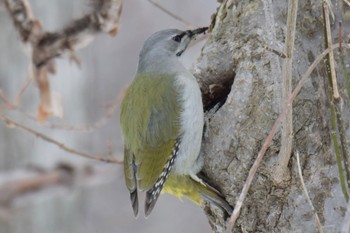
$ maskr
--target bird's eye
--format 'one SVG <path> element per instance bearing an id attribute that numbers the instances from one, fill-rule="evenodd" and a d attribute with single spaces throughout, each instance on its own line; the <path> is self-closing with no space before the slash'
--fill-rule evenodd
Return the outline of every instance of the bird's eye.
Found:
<path id="1" fill-rule="evenodd" d="M 172 38 L 172 39 L 177 42 L 181 42 L 181 40 L 183 36 L 181 35 L 177 35 Z"/>

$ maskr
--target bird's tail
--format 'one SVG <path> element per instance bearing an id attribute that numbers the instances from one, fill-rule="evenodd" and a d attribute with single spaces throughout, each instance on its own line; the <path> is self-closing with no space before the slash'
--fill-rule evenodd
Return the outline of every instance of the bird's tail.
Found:
<path id="1" fill-rule="evenodd" d="M 171 194 L 177 196 L 181 201 L 182 196 L 186 196 L 190 200 L 198 205 L 202 206 L 206 203 L 212 204 L 228 214 L 230 216 L 232 212 L 232 208 L 220 193 L 212 187 L 202 181 L 200 182 L 193 179 L 189 176 L 170 174 L 163 188 L 163 192 Z"/>

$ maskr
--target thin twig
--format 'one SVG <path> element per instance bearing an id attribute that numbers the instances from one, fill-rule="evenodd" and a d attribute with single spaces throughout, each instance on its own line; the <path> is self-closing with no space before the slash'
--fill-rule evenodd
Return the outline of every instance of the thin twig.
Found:
<path id="1" fill-rule="evenodd" d="M 334 54 L 332 49 L 331 51 L 328 55 L 331 75 L 333 91 L 333 95 L 335 100 L 338 100 L 340 97 L 339 93 L 338 88 L 336 77 L 335 67 L 334 60 Z M 332 44 L 331 30 L 330 25 L 329 13 L 330 7 L 329 3 L 330 4 L 328 0 L 324 0 L 323 2 L 323 6 L 325 21 L 326 34 L 327 44 L 328 48 L 331 48 Z"/>
<path id="2" fill-rule="evenodd" d="M 334 61 L 334 57 L 333 52 L 328 54 L 326 61 L 326 70 L 330 87 L 329 91 L 330 101 L 331 125 L 332 129 L 331 136 L 336 157 L 339 175 L 340 182 L 344 198 L 348 201 L 349 197 L 348 190 L 348 184 L 346 183 L 346 179 L 344 175 L 342 160 L 345 156 L 344 145 L 340 145 L 338 139 L 340 136 L 343 123 L 341 115 L 336 113 L 338 112 L 337 106 L 340 110 L 340 97 L 338 91 L 337 83 L 335 74 Z M 331 33 L 329 15 L 329 11 L 331 11 L 331 3 L 327 0 L 323 0 L 324 29 L 325 33 L 325 44 L 329 49 L 332 45 L 332 37 Z M 342 143 L 340 138 L 340 143 Z"/>
<path id="3" fill-rule="evenodd" d="M 284 51 L 279 52 L 278 50 L 281 50 L 282 46 L 277 39 L 277 34 L 275 25 L 276 25 L 275 19 L 274 4 L 271 0 L 262 0 L 265 18 L 265 22 L 264 22 L 266 30 L 265 31 L 265 40 L 262 44 L 268 44 L 264 46 L 267 50 L 272 52 L 276 54 L 281 57 L 283 56 L 285 57 Z M 272 106 L 275 113 L 280 113 L 283 104 L 282 99 L 282 94 L 281 90 L 282 82 L 281 77 L 284 77 L 280 74 L 282 74 L 281 63 L 279 57 L 274 56 L 271 54 L 269 59 L 270 61 L 270 70 L 274 75 L 272 76 L 273 88 L 273 102 Z M 270 48 L 270 45 L 274 47 L 278 46 L 277 49 Z"/>
<path id="4" fill-rule="evenodd" d="M 342 154 L 342 160 L 344 164 L 344 169 L 346 176 L 346 183 L 344 180 L 345 186 L 348 188 L 346 189 L 347 191 L 350 187 L 349 188 L 350 182 L 350 165 L 348 156 L 350 155 L 347 144 L 346 130 L 344 126 L 344 122 L 343 117 L 341 113 L 341 108 L 337 103 L 335 106 L 335 112 L 338 125 L 338 130 L 341 147 L 341 152 L 342 150 L 341 156 Z"/>
<path id="5" fill-rule="evenodd" d="M 54 144 L 58 146 L 61 149 L 69 153 L 78 155 L 87 158 L 101 161 L 105 162 L 121 164 L 123 163 L 123 161 L 113 158 L 106 158 L 107 155 L 94 155 L 84 152 L 78 151 L 72 148 L 68 147 L 62 143 L 46 135 L 28 127 L 14 121 L 0 112 L 0 118 L 10 127 L 16 127 L 27 132 L 44 140 Z M 107 156 L 111 157 L 115 157 L 116 156 L 110 155 Z"/>
<path id="6" fill-rule="evenodd" d="M 332 2 L 331 0 L 324 0 L 328 6 L 329 13 L 331 16 L 333 21 L 335 18 L 334 11 L 333 7 Z"/>
<path id="7" fill-rule="evenodd" d="M 342 74 L 343 76 L 345 89 L 347 90 L 347 94 L 349 99 L 350 99 L 350 80 L 346 65 L 345 58 L 345 56 L 341 47 L 340 45 L 339 50 L 339 54 L 342 70 Z M 343 41 L 343 29 L 342 22 L 339 22 L 339 29 L 338 33 L 339 43 L 342 43 Z"/>
<path id="8" fill-rule="evenodd" d="M 21 99 L 27 88 L 28 88 L 32 81 L 32 77 L 28 77 L 24 82 L 17 95 L 16 95 L 14 104 L 17 108 L 20 104 Z"/>
<path id="9" fill-rule="evenodd" d="M 337 165 L 339 174 L 339 178 L 341 187 L 344 197 L 348 202 L 349 198 L 349 195 L 347 189 L 347 185 L 346 183 L 342 165 L 342 157 L 343 159 L 342 153 L 343 155 L 342 147 L 339 146 L 337 132 L 338 125 L 338 121 L 336 111 L 336 105 L 334 99 L 334 98 L 331 94 L 330 106 L 330 110 L 331 114 L 330 119 L 331 117 L 331 128 L 332 126 L 331 136 L 335 153 L 336 157 Z"/>
<path id="10" fill-rule="evenodd" d="M 350 188 L 350 165 L 349 156 L 350 154 L 348 148 L 348 144 L 346 134 L 346 130 L 344 126 L 344 121 L 340 113 L 341 104 L 339 103 L 337 104 L 340 105 L 335 108 L 338 122 L 340 122 L 339 129 L 339 134 L 342 148 L 343 152 L 344 169 L 346 173 L 347 183 L 348 188 Z M 342 49 L 340 45 L 339 50 L 339 54 L 340 62 L 342 69 L 342 73 L 344 81 L 344 84 L 347 91 L 348 97 L 349 100 L 350 96 L 350 86 L 349 77 L 345 61 L 345 57 Z M 339 36 L 338 36 L 340 44 L 343 40 L 343 35 L 342 24 L 343 23 L 339 22 L 339 32 L 338 30 Z"/>
<path id="11" fill-rule="evenodd" d="M 184 24 L 185 25 L 187 26 L 185 27 L 191 28 L 195 28 L 195 26 L 194 26 L 189 22 L 185 20 L 179 16 L 170 11 L 158 3 L 156 3 L 156 2 L 152 0 L 148 0 L 149 4 L 150 3 L 159 9 L 173 18 L 178 21 Z"/>
<path id="12" fill-rule="evenodd" d="M 308 191 L 304 182 L 304 181 L 303 177 L 300 162 L 299 153 L 300 152 L 296 151 L 297 164 L 299 177 L 300 177 L 301 183 L 303 189 L 304 195 L 305 195 L 313 213 L 315 218 L 316 224 L 320 233 L 323 233 L 323 228 L 321 224 L 320 220 L 317 213 L 309 196 Z"/>
<path id="13" fill-rule="evenodd" d="M 332 48 L 328 48 L 321 53 L 314 61 L 309 67 L 306 72 L 302 77 L 302 78 L 291 94 L 288 99 L 287 105 L 284 105 L 281 113 L 275 122 L 269 134 L 266 138 L 262 147 L 259 152 L 255 161 L 250 170 L 246 181 L 243 187 L 239 197 L 237 201 L 232 214 L 227 224 L 227 232 L 230 233 L 232 230 L 236 221 L 239 216 L 242 205 L 245 198 L 248 192 L 254 177 L 266 151 L 268 148 L 275 134 L 279 128 L 280 124 L 285 118 L 288 105 L 291 105 L 293 101 L 300 91 L 304 84 L 308 79 L 315 68 L 326 55 L 328 55 L 331 49 L 335 49 L 339 47 L 339 44 L 333 44 Z M 345 48 L 350 49 L 350 45 L 345 43 L 340 44 Z"/>
<path id="14" fill-rule="evenodd" d="M 290 95 L 292 91 L 292 65 L 294 45 L 295 38 L 296 24 L 298 4 L 298 0 L 289 0 L 288 3 L 287 29 L 285 45 L 285 51 L 286 57 L 283 61 L 282 68 L 282 98 L 281 102 L 283 106 L 287 102 Z M 286 118 L 282 127 L 281 146 L 277 164 L 273 177 L 276 182 L 280 183 L 285 180 L 289 180 L 288 165 L 291 156 L 293 141 L 293 110 L 292 105 L 286 105 L 288 106 L 286 114 Z"/>

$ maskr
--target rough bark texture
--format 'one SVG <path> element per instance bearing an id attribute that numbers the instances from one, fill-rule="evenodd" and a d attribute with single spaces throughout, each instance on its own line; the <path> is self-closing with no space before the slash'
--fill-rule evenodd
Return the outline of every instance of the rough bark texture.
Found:
<path id="1" fill-rule="evenodd" d="M 266 46 L 283 52 L 287 14 L 287 0 L 257 0 L 232 2 L 224 1 L 218 10 L 212 32 L 204 48 L 194 71 L 201 84 L 207 110 L 219 102 L 224 102 L 223 106 L 210 118 L 202 148 L 205 157 L 204 173 L 212 184 L 219 189 L 230 203 L 234 205 L 262 143 L 278 115 L 279 108 L 281 73 L 280 64 L 283 58 L 267 50 Z M 293 107 L 294 145 L 292 150 L 300 153 L 304 179 L 312 201 L 326 232 L 338 232 L 343 218 L 346 204 L 340 188 L 335 156 L 331 145 L 329 111 L 327 93 L 327 78 L 323 68 L 325 64 L 320 64 L 294 102 Z M 274 169 L 280 146 L 280 132 L 275 137 L 254 180 L 233 232 L 317 232 L 312 211 L 302 191 L 297 170 L 296 158 L 293 154 L 289 164 L 291 179 L 286 183 L 276 185 L 272 180 L 270 174 Z M 316 56 L 324 50 L 324 43 L 322 27 L 322 1 L 306 0 L 299 3 L 294 57 L 293 62 L 293 88 Z M 221 213 L 214 209 L 205 208 L 214 232 L 224 232 L 225 222 Z M 220 93 L 229 93 L 227 97 L 218 95 L 216 91 Z"/>

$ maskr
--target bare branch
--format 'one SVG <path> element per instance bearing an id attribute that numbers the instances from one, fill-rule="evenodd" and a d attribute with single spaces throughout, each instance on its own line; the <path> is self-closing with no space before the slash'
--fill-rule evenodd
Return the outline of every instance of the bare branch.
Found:
<path id="1" fill-rule="evenodd" d="M 323 6 L 325 21 L 326 34 L 327 46 L 331 49 L 332 43 L 332 38 L 331 34 L 330 21 L 329 17 L 331 6 L 329 0 L 323 0 Z M 335 66 L 334 61 L 334 57 L 333 50 L 331 50 L 332 51 L 328 54 L 329 62 L 330 68 L 329 66 L 331 76 L 333 91 L 333 95 L 335 100 L 339 100 L 340 96 L 339 94 L 337 82 L 336 77 Z"/>
<path id="2" fill-rule="evenodd" d="M 36 69 L 35 70 L 35 75 L 40 92 L 40 101 L 41 101 L 40 105 L 38 109 L 37 120 L 40 122 L 44 122 L 47 118 L 48 116 L 52 115 L 62 117 L 62 113 L 55 111 L 51 93 L 50 83 L 48 77 L 48 70 L 43 67 L 42 68 Z"/>
<path id="3" fill-rule="evenodd" d="M 295 38 L 296 24 L 298 4 L 298 0 L 289 0 L 288 3 L 287 29 L 285 45 L 285 51 L 286 57 L 283 61 L 282 68 L 282 105 L 285 105 L 292 91 L 292 65 L 294 44 Z M 273 173 L 273 177 L 276 183 L 280 183 L 284 181 L 289 179 L 288 166 L 291 154 L 293 142 L 293 110 L 292 105 L 289 105 L 286 114 L 286 118 L 283 125 L 281 140 L 281 147 L 276 168 Z"/>
<path id="4" fill-rule="evenodd" d="M 74 51 L 85 46 L 91 42 L 96 34 L 103 32 L 109 33 L 111 35 L 116 35 L 119 27 L 119 22 L 122 6 L 122 0 L 93 0 L 95 9 L 92 13 L 86 15 L 81 18 L 74 21 L 61 31 L 57 32 L 46 32 L 41 28 L 40 23 L 33 15 L 29 4 L 27 0 L 5 0 L 6 7 L 12 19 L 17 30 L 21 36 L 22 40 L 30 46 L 34 77 L 36 79 L 39 89 L 41 102 L 38 111 L 38 121 L 45 121 L 48 116 L 60 116 L 57 106 L 51 92 L 48 74 L 55 72 L 54 59 L 64 53 L 69 53 L 71 58 L 79 64 L 78 58 L 74 55 Z"/>
<path id="5" fill-rule="evenodd" d="M 11 16 L 15 26 L 19 33 L 23 41 L 31 43 L 36 42 L 32 40 L 41 32 L 41 27 L 39 21 L 35 19 L 32 13 L 28 0 L 5 0 L 5 4 Z"/>
<path id="6" fill-rule="evenodd" d="M 267 44 L 265 47 L 267 50 L 272 52 L 281 56 L 282 52 L 278 52 L 276 51 L 281 50 L 282 47 L 277 39 L 277 35 L 275 25 L 276 25 L 275 20 L 274 7 L 274 3 L 272 3 L 272 0 L 262 0 L 264 9 L 266 34 L 265 33 L 266 40 L 262 44 Z M 277 57 L 272 54 L 270 54 L 271 73 L 273 73 L 273 101 L 274 101 L 273 106 L 275 113 L 279 113 L 283 104 L 282 100 L 281 85 L 282 80 L 281 79 L 282 75 L 281 66 L 279 57 Z M 272 46 L 278 48 L 276 49 L 269 48 Z"/>
<path id="7" fill-rule="evenodd" d="M 32 77 L 28 77 L 24 82 L 22 85 L 22 86 L 19 91 L 15 98 L 14 105 L 16 107 L 20 105 L 20 102 L 23 95 L 31 83 L 32 81 Z"/>
<path id="8" fill-rule="evenodd" d="M 250 170 L 246 181 L 243 187 L 239 197 L 237 201 L 232 214 L 227 224 L 227 233 L 231 233 L 237 219 L 238 219 L 243 202 L 249 190 L 251 184 L 258 168 L 259 167 L 264 155 L 270 144 L 282 121 L 284 121 L 286 116 L 286 112 L 288 107 L 288 105 L 292 105 L 292 103 L 300 91 L 304 84 L 308 79 L 315 68 L 320 62 L 323 58 L 329 54 L 331 50 L 338 48 L 340 44 L 339 43 L 334 45 L 330 48 L 328 48 L 321 53 L 310 66 L 289 97 L 287 103 L 283 106 L 283 110 L 279 116 L 276 120 L 269 134 L 265 140 L 263 145 L 259 152 L 255 161 Z M 344 48 L 350 49 L 350 45 L 345 43 L 341 44 Z"/>
<path id="9" fill-rule="evenodd" d="M 97 9 L 92 13 L 84 16 L 80 19 L 74 21 L 66 28 L 59 32 L 50 33 L 48 32 L 43 34 L 38 40 L 37 49 L 34 53 L 33 61 L 36 66 L 39 67 L 43 66 L 53 58 L 59 56 L 64 53 L 67 52 L 71 53 L 77 49 L 84 47 L 90 43 L 95 35 L 101 32 L 105 32 L 115 36 L 119 27 L 119 20 L 121 13 L 122 6 L 120 0 L 107 0 L 105 1 L 98 1 L 102 3 L 96 5 Z"/>
<path id="10" fill-rule="evenodd" d="M 124 162 L 122 161 L 114 158 L 112 158 L 117 156 L 113 155 L 94 155 L 84 152 L 78 151 L 72 148 L 68 147 L 62 143 L 44 134 L 37 131 L 26 126 L 16 122 L 6 116 L 2 113 L 0 111 L 0 118 L 5 122 L 7 126 L 12 127 L 16 127 L 27 132 L 44 140 L 54 144 L 58 146 L 61 149 L 69 153 L 79 155 L 86 158 L 97 160 L 105 162 L 121 164 Z M 106 157 L 111 157 L 109 158 Z"/>
<path id="11" fill-rule="evenodd" d="M 31 74 L 30 75 L 27 79 L 26 79 L 22 85 L 22 86 L 19 91 L 15 98 L 14 102 L 11 102 L 1 89 L 0 90 L 0 99 L 2 99 L 5 104 L 1 106 L 0 104 L 0 109 L 3 107 L 7 109 L 11 109 L 11 110 L 16 108 L 19 106 L 21 98 L 25 92 L 26 90 L 29 86 L 33 78 Z"/>

